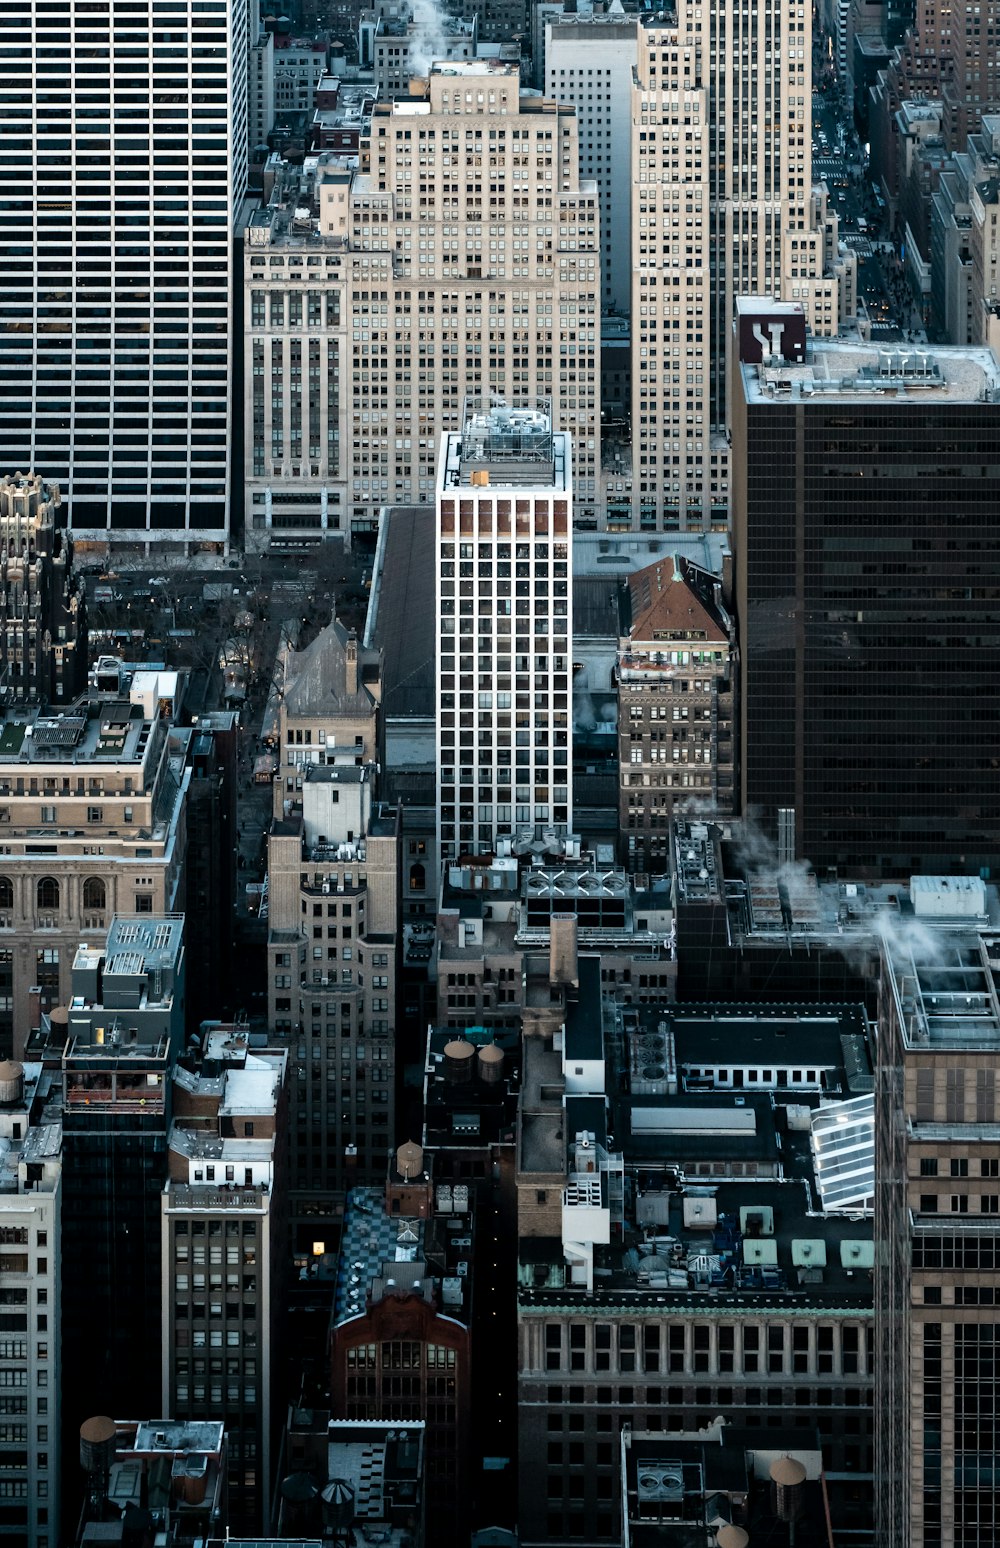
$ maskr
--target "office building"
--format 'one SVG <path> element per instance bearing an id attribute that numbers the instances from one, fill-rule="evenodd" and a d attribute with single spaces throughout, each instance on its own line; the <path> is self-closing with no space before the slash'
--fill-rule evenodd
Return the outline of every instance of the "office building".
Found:
<path id="1" fill-rule="evenodd" d="M 877 1130 L 876 1289 L 876 1534 L 888 1548 L 937 1548 L 987 1544 L 995 1533 L 997 1500 L 991 1462 L 997 1451 L 997 1405 L 994 1397 L 998 1339 L 996 1316 L 1000 1163 L 996 1141 L 995 1081 L 1000 1035 L 998 1008 L 996 901 L 978 878 L 919 877 L 923 930 L 885 939 L 880 997 Z"/>
<path id="2" fill-rule="evenodd" d="M 0 860 L 0 1040 L 19 1057 L 30 1028 L 38 1024 L 37 1009 L 46 1010 L 69 1002 L 71 964 L 82 935 L 100 941 L 114 913 L 151 915 L 174 912 L 184 893 L 185 799 L 190 774 L 183 764 L 186 737 L 129 698 L 103 698 L 95 694 L 55 714 L 12 710 L 0 735 L 0 810 L 5 852 Z"/>
<path id="3" fill-rule="evenodd" d="M 290 1066 L 290 1183 L 296 1251 L 309 1256 L 318 1241 L 325 1241 L 350 1185 L 382 1177 L 394 1126 L 397 947 L 399 924 L 400 812 L 374 800 L 374 765 L 344 765 L 332 760 L 302 766 L 301 808 L 273 820 L 269 837 L 268 1023 L 294 1053 Z"/>
<path id="4" fill-rule="evenodd" d="M 198 546 L 224 547 L 228 540 L 230 495 L 232 254 L 247 178 L 249 3 L 227 7 L 222 0 L 166 0 L 156 13 L 47 11 L 40 5 L 10 16 L 4 34 L 10 65 L 2 89 L 13 194 L 0 226 L 8 261 L 5 315 L 5 454 L 8 467 L 33 469 L 58 482 L 68 502 L 77 545 L 126 545 L 183 552 Z M 22 93 L 45 92 L 45 113 L 24 117 Z"/>
<path id="5" fill-rule="evenodd" d="M 162 1408 L 180 1421 L 221 1420 L 228 1439 L 228 1522 L 235 1531 L 262 1531 L 268 1524 L 282 1420 L 283 1345 L 280 1334 L 281 1292 L 286 1272 L 287 1106 L 287 1051 L 251 1052 L 245 1027 L 205 1023 L 200 1044 L 176 1066 L 173 1079 L 173 1118 L 167 1142 L 166 1176 L 161 1198 Z"/>
<path id="6" fill-rule="evenodd" d="M 818 1435 L 789 1425 L 764 1431 L 727 1424 L 718 1416 L 708 1426 L 681 1430 L 652 1427 L 643 1432 L 624 1427 L 621 1436 L 622 1548 L 637 1548 L 660 1536 L 717 1544 L 719 1548 L 743 1548 L 761 1539 L 777 1548 L 792 1548 L 804 1539 L 820 1548 L 835 1548 L 829 1510 L 824 1448 Z"/>
<path id="7" fill-rule="evenodd" d="M 857 1006 L 611 1006 L 601 998 L 600 959 L 583 956 L 577 964 L 578 991 L 563 1002 L 561 1028 L 525 1036 L 516 1165 L 518 1209 L 518 1416 L 520 1527 L 523 1543 L 621 1542 L 622 1492 L 618 1432 L 704 1430 L 719 1417 L 754 1430 L 761 1448 L 785 1424 L 820 1435 L 837 1483 L 829 1498 L 833 1527 L 856 1531 L 870 1523 L 872 1466 L 869 1415 L 873 1380 L 872 1201 L 874 1186 L 873 1096 L 867 1018 Z"/>
<path id="8" fill-rule="evenodd" d="M 92 1414 L 74 1433 L 70 1464 L 85 1492 L 83 1507 L 65 1539 L 82 1548 L 98 1543 L 120 1545 L 129 1541 L 129 1526 L 153 1512 L 157 1533 L 165 1548 L 197 1548 L 227 1517 L 227 1435 L 220 1423 L 183 1421 L 168 1418 L 117 1421 L 105 1415 Z"/>
<path id="9" fill-rule="evenodd" d="M 436 1211 L 430 1168 L 419 1145 L 404 1144 L 391 1156 L 384 1189 L 353 1189 L 344 1222 L 330 1341 L 331 1416 L 350 1421 L 424 1421 L 428 1541 L 458 1542 L 467 1524 L 472 1389 L 470 1347 L 474 1262 L 469 1193 L 445 1215 Z"/>
<path id="10" fill-rule="evenodd" d="M 382 507 L 433 502 L 440 434 L 460 430 L 466 397 L 520 402 L 536 392 L 552 399 L 555 422 L 574 439 L 577 519 L 596 526 L 598 513 L 600 264 L 597 191 L 579 178 L 576 115 L 521 88 L 517 66 L 494 60 L 468 60 L 432 67 L 426 85 L 405 101 L 376 104 L 357 167 L 328 153 L 313 168 L 283 170 L 267 208 L 254 213 L 245 254 L 247 530 L 252 542 L 321 540 L 325 532 L 374 535 Z"/>
<path id="11" fill-rule="evenodd" d="M 901 878 L 922 870 L 975 874 L 997 862 L 1000 803 L 992 730 L 998 690 L 991 534 L 1000 476 L 991 454 L 1000 426 L 1000 365 L 987 347 L 887 351 L 817 340 L 804 358 L 780 316 L 773 323 L 787 356 L 766 362 L 745 347 L 733 381 L 734 555 L 740 636 L 741 808 L 756 813 L 784 856 L 851 875 Z"/>
<path id="12" fill-rule="evenodd" d="M 990 343 L 990 319 L 998 307 L 998 265 L 996 233 L 1000 218 L 1000 115 L 984 115 L 979 132 L 968 136 L 964 150 L 955 152 L 942 172 L 930 203 L 931 298 L 933 321 L 943 340 L 953 344 Z"/>
<path id="13" fill-rule="evenodd" d="M 235 919 L 237 907 L 237 796 L 240 730 L 238 714 L 230 709 L 202 712 L 191 732 L 188 753 L 190 776 L 187 788 L 185 902 L 188 934 L 187 985 L 188 1028 L 192 1032 L 229 1000 L 232 991 L 233 929 L 219 927 L 219 922 Z"/>
<path id="14" fill-rule="evenodd" d="M 275 36 L 273 52 L 274 109 L 276 115 L 311 114 L 318 84 L 327 69 L 327 46 L 324 40 L 292 37 L 278 31 Z"/>
<path id="15" fill-rule="evenodd" d="M 722 600 L 720 579 L 677 555 L 633 573 L 620 589 L 621 630 L 616 667 L 618 694 L 619 828 L 623 856 L 631 872 L 659 872 L 669 869 L 670 829 L 676 807 L 692 799 L 704 802 L 716 813 L 729 812 L 733 803 L 734 732 L 732 671 L 735 664 L 735 628 Z"/>
<path id="16" fill-rule="evenodd" d="M 184 1017 L 183 915 L 112 919 L 104 948 L 81 945 L 74 961 L 68 1006 L 57 1007 L 32 1038 L 29 1057 L 40 1060 L 62 1086 L 57 1103 L 63 1131 L 62 1298 L 63 1357 L 62 1440 L 64 1458 L 83 1420 L 94 1411 L 144 1412 L 159 1406 L 161 1260 L 159 1207 L 170 1122 L 172 1067 L 183 1045 Z M 67 1473 L 63 1479 L 64 1495 L 70 1496 L 76 1481 Z"/>
<path id="17" fill-rule="evenodd" d="M 53 1548 L 60 1541 L 61 1477 L 60 1424 L 62 1389 L 61 1359 L 62 1137 L 60 1113 L 45 1101 L 49 1082 L 38 1063 L 24 1065 L 7 1060 L 0 1064 L 0 1274 L 2 1278 L 3 1338 L 0 1348 L 0 1452 L 3 1490 L 0 1496 L 0 1543 L 24 1543 L 29 1548 Z"/>
<path id="18" fill-rule="evenodd" d="M 278 729 L 278 769 L 274 789 L 274 817 L 284 818 L 302 810 L 305 773 L 310 767 L 360 767 L 378 762 L 380 755 L 380 652 L 360 645 L 354 632 L 335 619 L 299 652 L 286 645 L 278 670 L 281 678 Z"/>
<path id="19" fill-rule="evenodd" d="M 837 281 L 824 273 L 824 233 L 813 225 L 811 199 L 811 18 L 785 0 L 769 0 L 724 30 L 712 9 L 696 0 L 682 0 L 674 17 L 649 19 L 639 30 L 639 52 L 631 99 L 632 157 L 632 526 L 638 530 L 725 527 L 728 512 L 727 365 L 736 298 L 743 293 L 766 293 L 803 304 L 813 334 L 836 334 L 838 324 Z"/>
<path id="20" fill-rule="evenodd" d="M 66 704 L 86 688 L 87 657 L 86 602 L 83 580 L 73 572 L 73 545 L 61 519 L 59 486 L 49 486 L 36 476 L 17 475 L 0 481 L 0 695 L 4 703 Z"/>
<path id="21" fill-rule="evenodd" d="M 353 1421 L 330 1418 L 328 1409 L 291 1409 L 286 1434 L 285 1461 L 290 1470 L 280 1487 L 278 1529 L 283 1538 L 298 1537 L 303 1531 L 318 1533 L 333 1511 L 341 1532 L 352 1532 L 355 1542 L 383 1544 L 385 1548 L 424 1548 L 425 1485 L 424 1480 L 425 1426 L 422 1421 Z M 221 1542 L 208 1548 L 222 1548 Z"/>
<path id="22" fill-rule="evenodd" d="M 510 409 L 469 400 L 461 430 L 442 437 L 437 502 L 438 727 L 438 848 L 441 861 L 495 852 L 500 839 L 568 835 L 572 818 L 571 726 L 569 708 L 572 638 L 571 545 L 574 491 L 572 436 L 554 426 L 550 402 Z"/>
<path id="23" fill-rule="evenodd" d="M 545 24 L 544 79 L 546 96 L 577 110 L 580 177 L 596 183 L 600 200 L 601 310 L 627 315 L 631 305 L 631 120 L 630 107 L 633 72 L 637 61 L 639 23 L 636 15 L 612 14 L 561 16 Z"/>

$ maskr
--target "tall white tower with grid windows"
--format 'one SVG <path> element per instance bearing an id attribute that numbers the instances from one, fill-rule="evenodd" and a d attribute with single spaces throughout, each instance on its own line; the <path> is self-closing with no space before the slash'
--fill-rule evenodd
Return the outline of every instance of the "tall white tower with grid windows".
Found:
<path id="1" fill-rule="evenodd" d="M 438 841 L 442 861 L 495 854 L 505 841 L 567 836 L 572 822 L 571 696 L 572 692 L 572 464 L 570 435 L 553 430 L 548 399 L 514 407 L 466 401 L 461 430 L 442 437 L 437 493 L 437 673 Z"/>

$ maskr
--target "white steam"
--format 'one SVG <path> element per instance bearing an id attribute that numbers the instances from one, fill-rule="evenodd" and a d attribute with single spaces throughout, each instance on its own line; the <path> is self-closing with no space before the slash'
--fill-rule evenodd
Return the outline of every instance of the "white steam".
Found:
<path id="1" fill-rule="evenodd" d="M 422 78 L 427 76 L 433 63 L 446 57 L 446 37 L 444 19 L 434 0 L 413 0 L 411 7 L 412 23 L 415 29 L 410 41 L 409 66 L 411 77 Z"/>

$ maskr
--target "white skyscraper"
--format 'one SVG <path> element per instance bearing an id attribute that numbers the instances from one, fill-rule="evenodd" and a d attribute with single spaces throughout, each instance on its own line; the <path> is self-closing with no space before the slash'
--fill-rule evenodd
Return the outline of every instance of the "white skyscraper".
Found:
<path id="1" fill-rule="evenodd" d="M 572 817 L 571 702 L 572 589 L 571 568 L 572 494 L 571 437 L 552 428 L 548 401 L 521 407 L 467 403 L 462 430 L 442 437 L 437 494 L 438 837 L 441 860 L 495 853 L 502 838 L 568 834 Z"/>
<path id="2" fill-rule="evenodd" d="M 102 5 L 30 0 L 26 9 L 1 18 L 4 66 L 0 87 L 0 123 L 11 190 L 0 213 L 7 293 L 0 323 L 6 466 L 34 470 L 62 485 L 76 540 L 183 545 L 226 541 L 230 490 L 232 239 L 243 201 L 247 172 L 249 0 L 112 0 Z"/>
<path id="3" fill-rule="evenodd" d="M 814 212 L 811 185 L 811 11 L 794 0 L 765 0 L 748 10 L 701 0 L 678 0 L 677 11 L 652 17 L 639 31 L 638 61 L 632 91 L 632 360 L 633 526 L 639 530 L 725 528 L 728 504 L 728 451 L 726 443 L 726 363 L 737 295 L 750 294 L 801 302 L 814 334 L 835 334 L 838 326 L 837 280 L 825 262 L 824 233 Z"/>
<path id="4" fill-rule="evenodd" d="M 637 58 L 639 22 L 636 16 L 613 11 L 609 14 L 566 16 L 549 22 L 545 29 L 545 95 L 576 108 L 581 178 L 596 182 L 600 207 L 600 242 L 602 277 L 602 309 L 628 314 L 631 297 L 631 211 L 630 184 L 631 122 L 630 108 L 632 81 Z"/>

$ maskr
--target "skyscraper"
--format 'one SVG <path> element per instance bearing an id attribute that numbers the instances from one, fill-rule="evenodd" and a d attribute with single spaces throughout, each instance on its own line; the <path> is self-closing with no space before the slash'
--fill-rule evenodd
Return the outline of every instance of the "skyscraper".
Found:
<path id="1" fill-rule="evenodd" d="M 571 547 L 573 484 L 570 435 L 552 429 L 549 403 L 513 408 L 467 403 L 462 431 L 442 437 L 437 503 L 438 715 L 437 719 L 439 855 L 442 861 L 495 852 L 499 839 L 569 833 L 572 813 L 571 717 L 570 712 L 572 624 Z"/>
<path id="2" fill-rule="evenodd" d="M 996 1074 L 1000 1042 L 996 931 L 983 926 L 988 912 L 995 918 L 996 894 L 978 878 L 915 878 L 895 939 L 884 948 L 880 989 L 876 1178 L 876 1541 L 892 1548 L 985 1548 L 996 1539 L 998 1511 L 994 1472 L 1000 1440 L 996 1387 L 1000 1334 L 997 1318 L 997 1273 L 1000 1268 L 1000 1152 L 996 1140 Z M 905 931 L 907 913 L 919 928 Z M 936 918 L 947 922 L 935 933 Z"/>
<path id="3" fill-rule="evenodd" d="M 838 324 L 837 279 L 824 275 L 824 238 L 811 209 L 811 27 L 808 10 L 787 0 L 769 0 L 749 10 L 709 5 L 705 0 L 680 0 L 673 16 L 660 14 L 641 27 L 632 98 L 632 355 L 633 527 L 642 530 L 725 527 L 728 505 L 728 450 L 726 444 L 726 363 L 737 294 L 766 293 L 803 303 L 814 334 L 835 334 Z"/>
<path id="4" fill-rule="evenodd" d="M 756 811 L 785 854 L 848 874 L 904 877 L 916 872 L 973 873 L 995 865 L 1000 834 L 1000 784 L 994 728 L 1000 708 L 994 528 L 1000 485 L 995 449 L 1000 427 L 1000 365 L 990 349 L 974 346 L 890 352 L 841 342 L 816 341 L 804 357 L 805 335 L 788 345 L 795 318 L 772 307 L 772 317 L 741 315 L 742 357 L 733 386 L 734 554 L 740 639 L 741 806 Z M 761 337 L 775 345 L 770 362 L 762 360 Z"/>
<path id="5" fill-rule="evenodd" d="M 583 522 L 597 525 L 600 409 L 600 268 L 597 189 L 579 177 L 576 114 L 521 88 L 518 66 L 488 59 L 433 65 L 426 86 L 404 101 L 376 105 L 357 168 L 346 157 L 324 156 L 311 179 L 289 166 L 267 209 L 253 216 L 246 254 L 247 527 L 265 543 L 269 528 L 300 540 L 329 531 L 374 532 L 382 506 L 433 502 L 440 433 L 459 430 L 465 396 L 498 396 L 514 402 L 536 392 L 552 399 L 557 422 L 572 435 L 577 469 L 577 510 Z"/>
<path id="6" fill-rule="evenodd" d="M 73 545 L 65 530 L 65 515 L 60 516 L 61 492 L 38 477 L 13 476 L 0 481 L 0 698 L 6 703 L 64 704 L 74 699 L 86 686 L 87 652 L 85 588 L 81 577 L 73 571 Z"/>
<path id="7" fill-rule="evenodd" d="M 5 68 L 0 86 L 0 109 L 10 189 L 0 220 L 7 290 L 0 334 L 3 345 L 4 440 L 8 466 L 39 470 L 65 490 L 77 540 L 186 546 L 225 542 L 228 530 L 233 223 L 247 177 L 247 94 L 249 5 L 246 0 L 159 0 L 152 11 L 121 0 L 92 11 L 46 0 L 2 18 Z"/>

